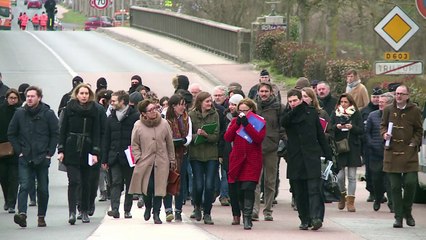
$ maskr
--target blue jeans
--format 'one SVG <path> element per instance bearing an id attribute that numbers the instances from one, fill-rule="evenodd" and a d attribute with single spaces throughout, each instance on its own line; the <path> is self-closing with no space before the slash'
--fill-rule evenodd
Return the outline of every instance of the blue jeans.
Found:
<path id="1" fill-rule="evenodd" d="M 40 164 L 36 165 L 29 165 L 28 161 L 21 157 L 18 161 L 19 176 L 19 180 L 20 186 L 18 196 L 18 212 L 26 214 L 27 212 L 27 208 L 28 194 L 34 189 L 35 183 L 34 184 L 35 179 L 33 174 L 35 174 L 37 181 L 38 215 L 39 216 L 45 216 L 46 214 L 49 197 L 49 193 L 48 184 L 49 186 L 48 170 L 50 166 L 50 159 L 43 160 Z"/>
<path id="2" fill-rule="evenodd" d="M 229 198 L 229 191 L 228 184 L 227 173 L 224 168 L 222 164 L 220 167 L 221 178 L 220 181 L 220 199 L 223 198 Z"/>
<path id="3" fill-rule="evenodd" d="M 191 164 L 193 173 L 193 198 L 194 204 L 196 208 L 200 208 L 202 203 L 203 205 L 204 214 L 210 214 L 212 206 L 214 194 L 215 182 L 215 177 L 218 170 L 218 160 L 211 160 L 205 161 L 191 160 Z M 204 193 L 204 199 L 203 196 L 203 191 Z"/>

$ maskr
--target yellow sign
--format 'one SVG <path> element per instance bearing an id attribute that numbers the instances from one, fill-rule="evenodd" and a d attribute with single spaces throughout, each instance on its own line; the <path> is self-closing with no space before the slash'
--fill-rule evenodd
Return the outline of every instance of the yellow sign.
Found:
<path id="1" fill-rule="evenodd" d="M 397 5 L 375 26 L 374 30 L 396 51 L 399 51 L 402 46 L 419 30 L 419 26 L 401 9 Z"/>
<path id="2" fill-rule="evenodd" d="M 384 59 L 387 60 L 408 60 L 410 59 L 410 55 L 409 52 L 385 52 L 384 55 Z"/>

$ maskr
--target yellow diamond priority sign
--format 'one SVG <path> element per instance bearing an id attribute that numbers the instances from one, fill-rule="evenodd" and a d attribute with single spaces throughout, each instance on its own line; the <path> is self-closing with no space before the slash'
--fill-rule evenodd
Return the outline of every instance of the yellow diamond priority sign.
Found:
<path id="1" fill-rule="evenodd" d="M 418 25 L 410 18 L 397 6 L 395 6 L 376 26 L 374 29 L 396 52 L 416 33 L 419 29 Z"/>

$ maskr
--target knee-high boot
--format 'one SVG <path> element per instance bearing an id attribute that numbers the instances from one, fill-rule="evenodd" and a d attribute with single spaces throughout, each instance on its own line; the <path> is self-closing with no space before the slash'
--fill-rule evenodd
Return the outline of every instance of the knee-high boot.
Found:
<path id="1" fill-rule="evenodd" d="M 245 193 L 244 201 L 243 216 L 244 229 L 247 230 L 251 230 L 252 226 L 252 217 L 254 202 L 254 192 L 249 190 L 246 190 Z"/>

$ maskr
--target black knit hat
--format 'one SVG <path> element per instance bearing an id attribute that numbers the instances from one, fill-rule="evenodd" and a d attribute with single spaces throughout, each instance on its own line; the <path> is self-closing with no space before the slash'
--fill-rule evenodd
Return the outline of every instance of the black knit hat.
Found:
<path id="1" fill-rule="evenodd" d="M 97 81 L 96 86 L 97 84 L 97 89 L 107 89 L 107 81 L 104 77 L 100 77 Z"/>
<path id="2" fill-rule="evenodd" d="M 383 89 L 379 87 L 376 87 L 372 89 L 372 95 L 382 95 L 383 93 Z"/>
<path id="3" fill-rule="evenodd" d="M 79 76 L 75 76 L 72 80 L 72 82 L 73 88 L 74 88 L 81 83 L 83 83 L 83 79 Z"/>
<path id="4" fill-rule="evenodd" d="M 260 72 L 260 76 L 269 76 L 269 72 L 265 69 L 264 69 Z"/>
<path id="5" fill-rule="evenodd" d="M 142 83 L 142 79 L 139 75 L 135 75 L 131 77 L 131 80 L 138 80 L 141 85 Z"/>
<path id="6" fill-rule="evenodd" d="M 396 82 L 394 83 L 390 83 L 388 86 L 388 90 L 389 92 L 393 92 L 396 91 L 397 87 L 398 87 L 402 84 L 397 82 Z"/>

